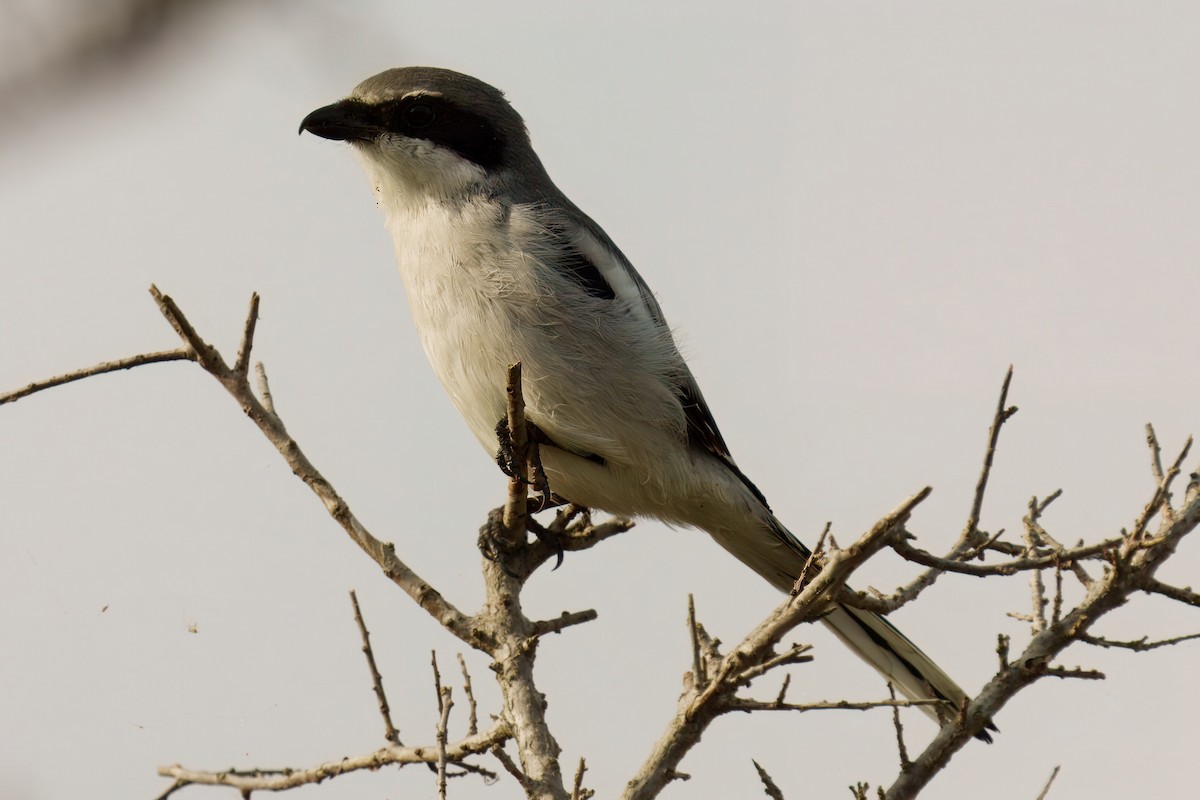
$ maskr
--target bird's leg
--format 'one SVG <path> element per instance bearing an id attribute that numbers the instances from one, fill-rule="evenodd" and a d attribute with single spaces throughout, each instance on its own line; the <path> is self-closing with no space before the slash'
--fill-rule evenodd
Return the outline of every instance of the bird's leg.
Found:
<path id="1" fill-rule="evenodd" d="M 496 462 L 503 474 L 526 483 L 540 495 L 535 498 L 529 498 L 528 505 L 530 515 L 565 503 L 564 499 L 554 495 L 540 457 L 540 445 L 553 443 L 533 422 L 526 419 L 528 449 L 524 457 L 516 452 L 507 418 L 502 418 L 495 427 L 498 443 Z M 555 569 L 563 562 L 564 552 L 557 536 L 530 517 L 525 526 L 542 542 L 553 545 L 556 556 Z M 531 477 L 526 479 L 522 461 L 529 463 Z"/>
<path id="2" fill-rule="evenodd" d="M 564 504 L 564 500 L 551 492 L 549 482 L 540 458 L 540 445 L 553 443 L 533 422 L 526 420 L 527 435 L 529 448 L 526 458 L 531 468 L 532 479 L 526 478 L 522 466 L 522 456 L 517 453 L 513 443 L 510 429 L 506 418 L 502 418 L 495 427 L 498 443 L 498 450 L 495 458 L 497 465 L 506 476 L 520 480 L 526 483 L 542 496 L 536 500 L 531 500 L 530 507 L 531 512 L 535 513 Z"/>
<path id="3" fill-rule="evenodd" d="M 495 428 L 498 444 L 498 450 L 495 457 L 496 463 L 502 472 L 510 478 L 525 480 L 521 468 L 520 459 L 515 450 L 507 418 L 502 417 Z"/>
<path id="4" fill-rule="evenodd" d="M 537 511 L 545 510 L 561 503 L 561 499 L 557 503 L 550 489 L 550 484 L 541 460 L 541 445 L 550 441 L 537 426 L 527 420 L 527 426 L 529 433 L 530 449 L 529 458 L 532 474 L 531 487 L 540 494 L 539 503 Z"/>
<path id="5" fill-rule="evenodd" d="M 511 578 L 520 578 L 508 566 L 509 557 L 517 546 L 507 539 L 504 534 L 504 526 L 502 509 L 494 509 L 489 515 L 487 520 L 480 529 L 477 541 L 477 545 L 484 558 L 499 565 L 504 572 Z"/>

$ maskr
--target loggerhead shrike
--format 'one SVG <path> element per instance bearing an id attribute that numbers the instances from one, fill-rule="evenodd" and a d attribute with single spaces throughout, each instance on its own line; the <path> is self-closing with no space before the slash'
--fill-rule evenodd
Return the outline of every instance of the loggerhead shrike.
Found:
<path id="1" fill-rule="evenodd" d="M 472 77 L 444 69 L 415 67 L 388 70 L 364 81 L 345 99 L 310 113 L 299 127 L 323 138 L 350 142 L 361 159 L 390 233 L 416 325 L 433 369 L 475 436 L 493 456 L 498 451 L 497 425 L 506 415 L 505 366 L 521 361 L 526 414 L 543 435 L 541 459 L 553 493 L 574 503 L 620 515 L 650 517 L 707 531 L 720 545 L 780 590 L 790 590 L 810 552 L 772 513 L 762 493 L 736 465 L 649 287 L 604 231 L 556 188 L 532 147 L 524 122 L 500 91 Z M 937 697 L 960 707 L 967 695 L 947 674 L 882 616 L 840 605 L 823 620 L 840 639 L 910 698 Z"/>

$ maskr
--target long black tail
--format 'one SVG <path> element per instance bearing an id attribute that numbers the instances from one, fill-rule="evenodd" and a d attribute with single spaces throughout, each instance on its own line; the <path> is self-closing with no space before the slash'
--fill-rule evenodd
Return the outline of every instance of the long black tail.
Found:
<path id="1" fill-rule="evenodd" d="M 921 706 L 926 713 L 940 724 L 952 719 L 969 696 L 928 656 L 885 618 L 876 613 L 839 605 L 822 620 L 848 648 L 873 667 L 902 694 L 911 700 L 936 699 L 946 702 Z M 789 592 L 811 551 L 792 535 L 764 506 L 757 524 L 748 532 L 744 526 L 734 530 L 708 529 L 718 543 L 782 591 Z M 977 734 L 977 738 L 991 742 L 991 734 L 986 730 Z M 987 729 L 997 730 L 990 722 Z"/>
<path id="2" fill-rule="evenodd" d="M 941 706 L 927 705 L 920 708 L 941 724 L 968 700 L 967 694 L 928 656 L 885 618 L 875 613 L 840 605 L 824 619 L 825 623 L 844 644 L 874 668 L 899 691 L 910 699 L 936 698 L 947 702 Z M 993 739 L 986 729 L 977 734 L 977 738 L 989 742 Z M 996 730 L 995 726 L 989 723 L 988 728 Z"/>

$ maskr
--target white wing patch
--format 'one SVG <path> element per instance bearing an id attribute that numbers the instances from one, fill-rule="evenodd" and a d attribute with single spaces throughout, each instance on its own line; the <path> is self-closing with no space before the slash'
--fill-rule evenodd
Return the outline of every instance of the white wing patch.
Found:
<path id="1" fill-rule="evenodd" d="M 653 312 L 637 279 L 623 261 L 606 246 L 582 226 L 573 225 L 569 232 L 570 242 L 587 259 L 596 267 L 613 292 L 614 296 L 640 317 L 649 322 L 658 323 L 657 315 Z"/>

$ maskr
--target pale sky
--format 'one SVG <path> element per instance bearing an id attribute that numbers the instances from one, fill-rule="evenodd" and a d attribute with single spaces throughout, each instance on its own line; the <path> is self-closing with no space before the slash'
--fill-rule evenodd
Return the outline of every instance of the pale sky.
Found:
<path id="1" fill-rule="evenodd" d="M 1152 420 L 1172 458 L 1187 433 L 1200 433 L 1197 302 L 1200 295 L 1199 8 L 1193 3 L 776 3 L 753 14 L 687 3 L 359 3 L 348 8 L 308 2 L 230 11 L 178 31 L 135 64 L 8 110 L 0 152 L 0 390 L 103 360 L 177 345 L 145 290 L 152 281 L 175 298 L 203 334 L 232 355 L 250 291 L 263 294 L 257 349 L 288 428 L 365 523 L 462 609 L 482 600 L 475 535 L 505 483 L 450 406 L 421 354 L 381 220 L 350 148 L 295 133 L 301 117 L 387 67 L 422 63 L 466 71 L 507 91 L 557 184 L 608 231 L 658 294 L 739 463 L 795 533 L 811 542 L 826 520 L 847 541 L 926 483 L 936 489 L 911 522 L 927 550 L 949 547 L 965 519 L 997 390 L 1008 363 L 1017 368 L 1011 399 L 1021 409 L 1005 431 L 982 524 L 1017 532 L 1029 497 L 1064 489 L 1045 522 L 1062 541 L 1108 537 L 1133 521 L 1152 492 L 1142 425 Z M 352 544 L 215 382 L 192 364 L 166 364 L 63 387 L 0 409 L 0 797 L 24 800 L 69 797 L 153 798 L 168 786 L 154 769 L 176 761 L 195 768 L 303 766 L 379 747 L 382 731 L 346 593 L 358 589 L 404 741 L 431 742 L 436 719 L 429 650 L 451 674 L 460 645 L 396 590 Z M 611 798 L 640 764 L 672 713 L 690 657 L 683 620 L 689 591 L 708 630 L 734 643 L 781 598 L 702 534 L 649 523 L 530 581 L 526 597 L 533 616 L 595 607 L 600 619 L 542 643 L 538 675 L 568 770 L 586 755 L 590 786 Z M 1072 648 L 1062 662 L 1104 670 L 1107 682 L 1041 682 L 1003 709 L 995 745 L 970 744 L 924 794 L 928 798 L 1032 798 L 1061 763 L 1051 798 L 1184 796 L 1194 791 L 1198 642 L 1143 655 Z M 750 759 L 758 759 L 790 798 L 844 797 L 851 782 L 891 782 L 898 759 L 886 712 L 724 717 L 682 765 L 694 777 L 665 798 L 755 797 L 761 792 Z M 971 691 L 993 674 L 998 631 L 1024 642 L 1027 580 L 948 578 L 892 619 Z M 882 681 L 819 628 L 793 635 L 816 645 L 817 660 L 793 672 L 793 700 L 882 698 Z M 1139 596 L 1096 629 L 1118 639 L 1200 631 L 1197 612 Z M 413 766 L 292 792 L 292 798 L 432 797 L 431 774 Z M 890 590 L 916 570 L 884 553 L 853 581 Z M 1200 585 L 1200 544 L 1189 541 L 1160 577 Z M 483 657 L 469 656 L 483 717 L 500 707 Z M 462 778 L 453 798 L 520 797 L 507 776 L 495 787 Z M 910 750 L 919 750 L 934 728 L 915 711 L 907 717 Z M 189 788 L 185 797 L 226 796 L 230 790 Z M 756 690 L 772 697 L 779 675 Z"/>

